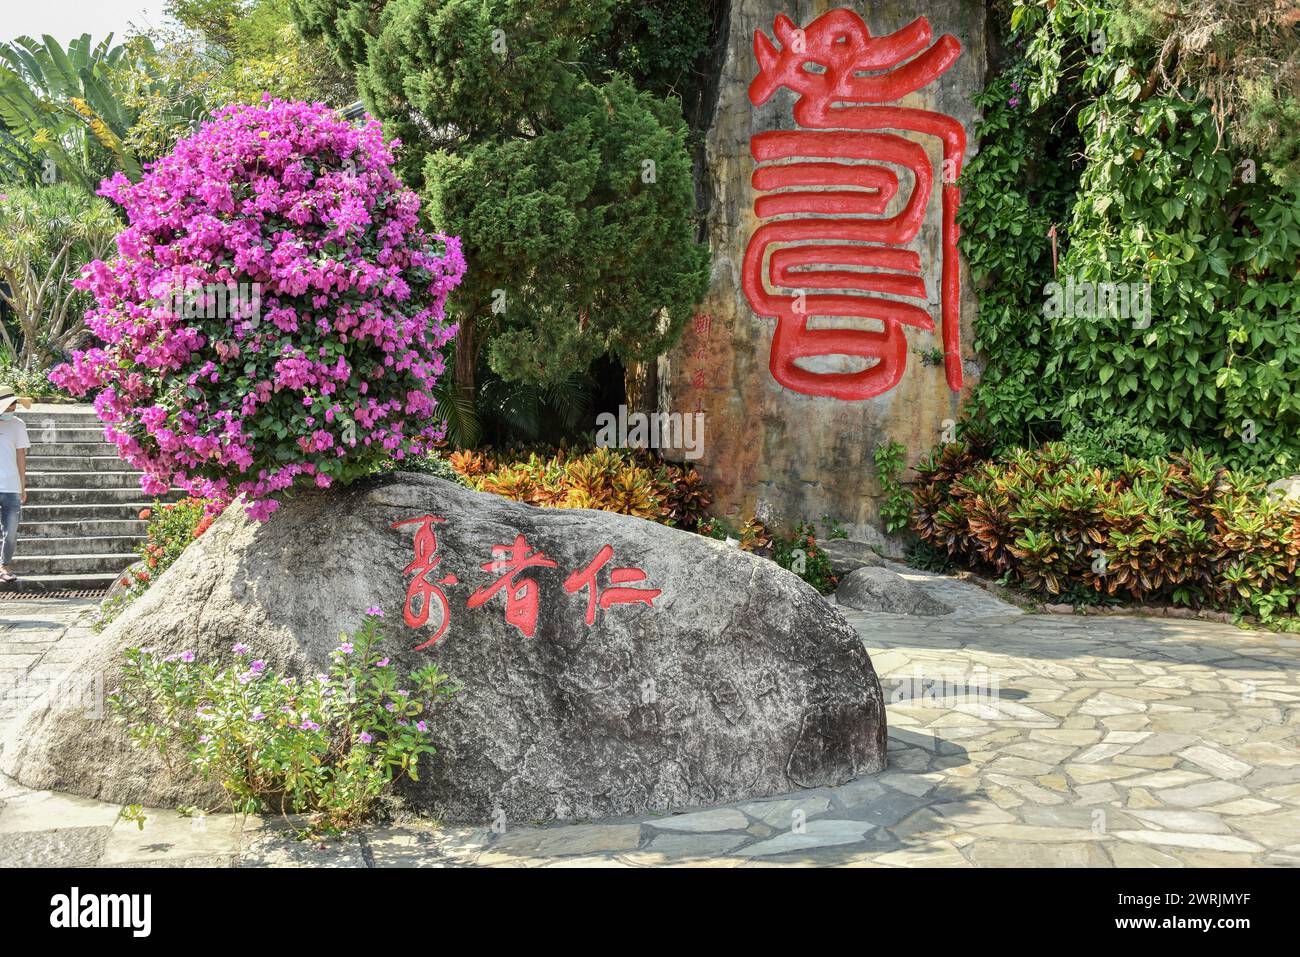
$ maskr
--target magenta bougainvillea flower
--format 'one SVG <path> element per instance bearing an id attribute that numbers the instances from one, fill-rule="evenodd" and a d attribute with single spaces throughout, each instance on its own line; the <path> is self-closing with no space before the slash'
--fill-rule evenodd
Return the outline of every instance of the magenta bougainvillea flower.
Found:
<path id="1" fill-rule="evenodd" d="M 228 106 L 133 184 L 120 174 L 102 183 L 100 193 L 124 207 L 130 225 L 117 238 L 117 258 L 90 263 L 77 284 L 96 297 L 87 324 L 101 342 L 52 371 L 50 380 L 80 396 L 94 391 L 95 408 L 124 459 L 143 471 L 142 490 L 158 495 L 174 485 L 222 503 L 244 494 L 252 515 L 263 520 L 277 508 L 277 495 L 300 480 L 323 488 L 364 475 L 380 458 L 420 455 L 441 437 L 430 392 L 446 368 L 442 351 L 457 330 L 445 320 L 445 300 L 466 269 L 458 238 L 426 234 L 418 224 L 419 200 L 395 177 L 392 152 L 375 120 L 354 128 L 326 106 L 264 99 L 260 104 Z"/>

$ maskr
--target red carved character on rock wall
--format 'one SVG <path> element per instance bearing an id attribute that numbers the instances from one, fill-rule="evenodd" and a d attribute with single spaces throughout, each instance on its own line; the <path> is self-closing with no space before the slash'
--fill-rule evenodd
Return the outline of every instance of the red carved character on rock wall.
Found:
<path id="1" fill-rule="evenodd" d="M 584 619 L 588 625 L 594 624 L 597 604 L 603 610 L 616 604 L 637 603 L 652 605 L 655 597 L 662 593 L 659 589 L 640 587 L 611 587 L 601 590 L 597 582 L 599 571 L 614 558 L 613 546 L 605 544 L 586 568 L 571 574 L 564 583 L 565 590 L 572 594 L 583 588 L 588 588 L 587 608 Z M 612 585 L 624 586 L 632 582 L 644 581 L 647 576 L 643 570 L 632 567 L 615 567 L 610 570 L 609 579 Z"/>
<path id="2" fill-rule="evenodd" d="M 967 141 L 960 122 L 936 111 L 889 105 L 939 78 L 961 54 L 959 41 L 947 34 L 934 41 L 924 16 L 893 34 L 874 38 L 859 15 L 841 8 L 822 15 L 801 31 L 786 16 L 778 16 L 773 27 L 780 49 L 760 30 L 755 33 L 755 51 L 760 70 L 748 89 L 751 102 L 761 106 L 783 85 L 798 94 L 793 113 L 800 130 L 757 133 L 750 142 L 754 160 L 755 216 L 765 221 L 751 237 L 744 259 L 742 286 L 756 313 L 778 320 L 769 360 L 772 374 L 779 383 L 803 394 L 859 401 L 880 395 L 897 385 L 906 367 L 906 326 L 934 330 L 918 253 L 905 247 L 920 231 L 936 177 L 924 147 L 890 130 L 937 136 L 943 143 L 942 202 L 941 326 L 947 383 L 954 392 L 963 385 L 959 333 L 960 279 L 955 217 L 960 195 L 955 184 Z M 818 372 L 797 365 L 799 359 L 834 354 L 866 359 L 867 367 L 853 372 Z M 810 317 L 878 321 L 884 329 L 809 328 Z M 900 186 L 893 166 L 911 171 L 912 189 L 902 210 L 891 216 L 883 215 Z M 920 305 L 872 295 L 882 293 L 920 300 Z"/>

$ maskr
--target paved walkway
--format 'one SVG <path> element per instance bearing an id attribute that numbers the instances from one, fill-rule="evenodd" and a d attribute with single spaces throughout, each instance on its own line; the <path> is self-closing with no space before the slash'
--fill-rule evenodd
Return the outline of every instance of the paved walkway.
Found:
<path id="1" fill-rule="evenodd" d="M 280 823 L 223 814 L 192 821 L 169 811 L 151 811 L 144 830 L 116 818 L 117 807 L 64 795 L 31 791 L 0 777 L 0 864 L 295 866 L 756 866 L 830 864 L 857 866 L 1300 866 L 1300 638 L 1193 620 L 1027 615 L 965 582 L 912 572 L 909 576 L 957 610 L 933 619 L 851 613 L 887 690 L 891 748 L 889 770 L 833 789 L 810 790 L 764 800 L 629 819 L 492 830 L 417 824 L 366 829 L 340 844 L 315 847 L 288 841 Z M 0 692 L 55 675 L 87 636 L 88 602 L 0 603 Z"/>

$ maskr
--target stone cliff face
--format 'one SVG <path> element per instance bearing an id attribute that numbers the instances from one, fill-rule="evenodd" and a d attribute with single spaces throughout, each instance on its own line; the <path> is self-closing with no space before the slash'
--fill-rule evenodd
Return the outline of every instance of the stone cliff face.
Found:
<path id="1" fill-rule="evenodd" d="M 861 538 L 879 539 L 879 489 L 871 454 L 879 443 L 902 441 L 910 464 L 938 442 L 980 373 L 972 349 L 975 297 L 964 262 L 944 310 L 945 192 L 955 202 L 953 143 L 924 129 L 920 111 L 951 118 L 966 132 L 965 157 L 973 155 L 974 95 L 982 86 L 986 65 L 984 4 L 978 0 L 930 0 L 844 5 L 808 0 L 732 0 L 723 34 L 717 97 L 707 134 L 704 193 L 710 197 L 707 227 L 713 253 L 710 291 L 681 341 L 658 365 L 660 410 L 705 413 L 704 455 L 696 464 L 712 485 L 718 513 L 741 518 L 753 513 L 780 525 L 830 514 Z M 782 264 L 759 257 L 759 289 L 744 292 L 746 250 L 761 225 L 792 220 L 806 227 L 785 232 L 792 240 L 767 244 L 771 250 L 837 243 L 840 253 L 800 266 L 797 253 Z M 799 194 L 755 210 L 755 198 L 793 193 L 778 173 L 755 185 L 753 148 L 769 156 L 765 168 L 808 162 L 832 173 L 793 178 Z M 812 149 L 754 137 L 772 131 L 846 131 Z M 809 350 L 799 327 L 810 329 L 864 330 Z M 905 242 L 881 243 L 872 219 L 895 221 L 894 237 L 914 232 Z M 873 286 L 863 275 L 873 267 L 904 272 Z M 943 312 L 959 317 L 960 337 L 943 338 Z M 784 361 L 772 367 L 773 340 L 781 323 Z M 844 14 L 823 15 L 840 7 L 863 19 L 868 37 Z M 755 51 L 755 30 L 765 33 L 763 68 Z M 819 82 L 822 102 L 850 109 L 817 111 Z M 800 277 L 838 266 L 821 280 Z M 917 82 L 937 61 L 936 79 Z M 812 64 L 790 68 L 791 53 Z M 837 224 L 825 228 L 807 225 L 817 219 Z M 926 17 L 930 36 L 914 21 Z M 861 253 L 869 245 L 891 253 Z M 871 210 L 872 187 L 881 206 Z"/>

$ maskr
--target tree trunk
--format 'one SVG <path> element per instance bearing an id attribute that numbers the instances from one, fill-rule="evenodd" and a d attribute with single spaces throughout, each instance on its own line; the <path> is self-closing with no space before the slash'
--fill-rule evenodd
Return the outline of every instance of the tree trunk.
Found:
<path id="1" fill-rule="evenodd" d="M 624 378 L 625 398 L 629 413 L 636 412 L 652 413 L 657 411 L 658 397 L 658 389 L 657 360 L 651 360 L 647 362 L 630 362 L 626 365 Z"/>
<path id="2" fill-rule="evenodd" d="M 478 346 L 475 334 L 475 320 L 473 314 L 467 314 L 459 319 L 459 328 L 455 342 L 455 381 L 459 392 L 472 406 L 477 407 L 476 397 L 476 370 Z"/>

